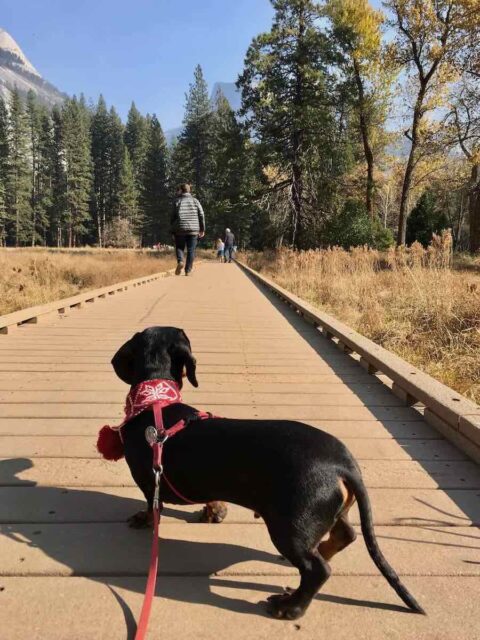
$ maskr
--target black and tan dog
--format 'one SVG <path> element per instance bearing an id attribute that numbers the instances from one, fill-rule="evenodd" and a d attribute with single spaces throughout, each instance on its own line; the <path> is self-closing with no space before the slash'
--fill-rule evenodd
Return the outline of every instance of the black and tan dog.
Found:
<path id="1" fill-rule="evenodd" d="M 226 512 L 223 502 L 231 502 L 252 510 L 264 519 L 272 541 L 281 555 L 289 560 L 300 572 L 300 586 L 294 592 L 271 596 L 268 605 L 271 614 L 280 618 L 295 619 L 301 616 L 331 573 L 328 560 L 355 540 L 356 534 L 348 519 L 348 512 L 353 502 L 358 501 L 362 531 L 369 554 L 380 571 L 400 597 L 413 611 L 423 613 L 422 609 L 400 580 L 379 549 L 374 532 L 369 498 L 357 464 L 345 446 L 335 438 L 320 430 L 298 422 L 282 420 L 244 420 L 214 418 L 200 421 L 192 420 L 185 429 L 164 444 L 164 471 L 173 485 L 193 502 L 207 503 L 207 517 L 221 520 Z M 196 365 L 188 338 L 182 330 L 169 327 L 154 327 L 134 335 L 114 356 L 112 364 L 118 376 L 131 386 L 151 379 L 171 379 L 181 386 L 184 370 L 191 384 L 197 388 Z M 153 423 L 152 412 L 148 409 L 132 420 L 123 431 L 125 456 L 133 477 L 147 499 L 148 510 L 130 518 L 131 526 L 149 525 L 154 491 L 154 477 L 152 471 L 152 451 L 145 438 L 145 428 Z M 174 404 L 163 409 L 163 416 L 166 429 L 181 419 L 195 418 L 196 409 L 184 404 Z M 160 497 L 163 503 L 180 503 L 175 494 L 163 482 Z"/>

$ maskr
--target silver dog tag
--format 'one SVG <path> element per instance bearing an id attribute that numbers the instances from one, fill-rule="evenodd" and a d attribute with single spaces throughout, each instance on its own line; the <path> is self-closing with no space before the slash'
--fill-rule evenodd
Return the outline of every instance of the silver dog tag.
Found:
<path id="1" fill-rule="evenodd" d="M 145 431 L 145 437 L 148 443 L 148 444 L 152 446 L 154 444 L 158 441 L 158 434 L 157 429 L 153 426 L 148 426 Z"/>

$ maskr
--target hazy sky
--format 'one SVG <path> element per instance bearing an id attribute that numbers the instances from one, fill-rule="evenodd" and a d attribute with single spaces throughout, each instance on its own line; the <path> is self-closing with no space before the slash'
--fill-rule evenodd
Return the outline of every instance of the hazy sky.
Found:
<path id="1" fill-rule="evenodd" d="M 244 56 L 252 37 L 270 27 L 272 15 L 270 0 L 125 0 L 0 0 L 0 26 L 10 33 L 33 64 L 44 77 L 69 95 L 81 93 L 96 100 L 100 93 L 125 116 L 133 98 L 141 112 L 156 112 L 165 130 L 181 124 L 185 94 L 197 63 L 201 64 L 210 87 L 217 81 L 235 81 L 242 68 Z M 378 6 L 379 0 L 372 2 Z"/>
<path id="2" fill-rule="evenodd" d="M 124 118 L 133 98 L 141 112 L 157 113 L 164 129 L 180 125 L 183 113 L 184 95 L 192 78 L 195 65 L 201 63 L 210 87 L 217 81 L 235 81 L 242 67 L 245 52 L 253 36 L 269 28 L 272 14 L 269 0 L 117 0 L 0 0 L 0 26 L 8 31 L 41 74 L 60 89 L 71 95 L 83 91 L 87 97 L 97 98 L 102 92 L 108 103 L 114 105 Z"/>

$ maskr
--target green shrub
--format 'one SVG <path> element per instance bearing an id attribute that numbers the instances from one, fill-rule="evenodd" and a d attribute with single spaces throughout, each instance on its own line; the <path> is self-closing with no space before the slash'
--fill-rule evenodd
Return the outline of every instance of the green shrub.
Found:
<path id="1" fill-rule="evenodd" d="M 412 211 L 408 219 L 407 224 L 406 243 L 409 245 L 416 241 L 420 242 L 424 247 L 428 246 L 432 240 L 433 234 L 439 234 L 450 226 L 447 217 L 438 208 L 435 196 L 432 192 L 427 190 L 423 194 Z"/>
<path id="2" fill-rule="evenodd" d="M 381 250 L 385 250 L 394 243 L 393 235 L 389 229 L 385 229 L 378 218 L 371 218 L 362 202 L 352 199 L 348 199 L 345 203 L 339 215 L 332 219 L 327 225 L 325 232 L 325 244 L 339 246 L 348 249 L 354 246 L 362 246 L 364 245 Z"/>

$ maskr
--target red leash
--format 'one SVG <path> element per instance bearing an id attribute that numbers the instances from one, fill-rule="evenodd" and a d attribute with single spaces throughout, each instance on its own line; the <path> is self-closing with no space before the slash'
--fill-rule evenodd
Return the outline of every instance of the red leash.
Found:
<path id="1" fill-rule="evenodd" d="M 163 446 L 167 439 L 185 428 L 186 424 L 183 419 L 167 430 L 163 427 L 162 404 L 159 402 L 152 405 L 156 427 L 147 427 L 145 435 L 148 442 L 152 448 L 153 458 L 153 471 L 155 478 L 155 487 L 153 503 L 153 515 L 154 521 L 150 563 L 146 589 L 142 609 L 135 636 L 135 640 L 144 640 L 146 633 L 153 600 L 155 592 L 158 564 L 160 512 L 160 503 L 159 498 L 161 477 L 163 476 L 169 488 L 182 500 L 190 504 L 195 504 L 177 491 L 164 475 L 162 462 Z M 210 419 L 211 414 L 200 412 L 196 415 L 200 419 Z"/>
<path id="2" fill-rule="evenodd" d="M 154 519 L 153 536 L 149 571 L 144 599 L 135 637 L 135 640 L 144 640 L 148 625 L 153 599 L 155 592 L 158 563 L 159 537 L 160 512 L 158 500 L 157 504 L 153 506 L 153 515 Z M 159 487 L 160 475 L 157 471 L 156 478 L 156 493 Z"/>
<path id="3" fill-rule="evenodd" d="M 135 640 L 143 640 L 146 634 L 155 590 L 158 566 L 160 511 L 159 493 L 160 491 L 160 481 L 163 470 L 162 462 L 163 446 L 168 436 L 163 424 L 163 418 L 160 404 L 153 404 L 153 410 L 155 422 L 155 427 L 148 427 L 146 431 L 146 438 L 152 448 L 153 458 L 153 470 L 155 478 L 155 486 L 153 504 L 153 516 L 154 520 L 152 544 L 149 570 L 146 589 L 141 613 L 136 632 Z"/>

